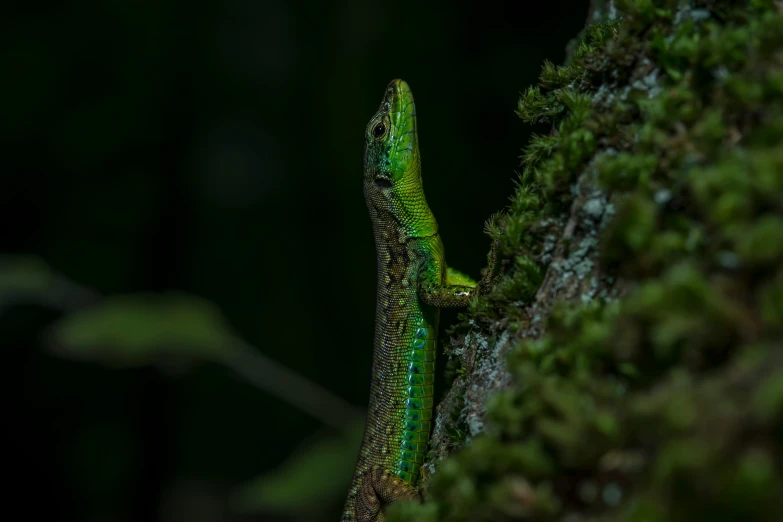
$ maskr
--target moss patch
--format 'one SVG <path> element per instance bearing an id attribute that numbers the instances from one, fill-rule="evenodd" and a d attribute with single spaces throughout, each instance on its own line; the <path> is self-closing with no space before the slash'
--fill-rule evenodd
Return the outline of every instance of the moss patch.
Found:
<path id="1" fill-rule="evenodd" d="M 452 349 L 462 369 L 440 410 L 432 460 L 444 459 L 430 481 L 425 504 L 391 506 L 390 521 L 605 520 L 652 521 L 777 520 L 783 491 L 783 334 L 783 17 L 779 3 L 769 0 L 719 1 L 616 0 L 604 8 L 620 19 L 589 26 L 572 46 L 567 66 L 543 65 L 540 82 L 523 93 L 516 112 L 526 122 L 550 122 L 552 133 L 534 137 L 524 150 L 522 174 L 507 211 L 491 220 L 487 229 L 511 264 L 508 273 L 492 294 L 475 302 L 453 330 Z"/>

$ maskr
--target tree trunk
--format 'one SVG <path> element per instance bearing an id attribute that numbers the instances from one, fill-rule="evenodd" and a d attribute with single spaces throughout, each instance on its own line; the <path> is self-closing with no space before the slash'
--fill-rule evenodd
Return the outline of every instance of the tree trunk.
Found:
<path id="1" fill-rule="evenodd" d="M 449 351 L 456 378 L 437 411 L 424 504 L 393 505 L 388 514 L 391 521 L 644 520 L 778 520 L 783 489 L 783 129 L 783 23 L 780 2 L 769 0 L 593 0 L 588 27 L 570 46 L 566 66 L 544 65 L 539 84 L 522 94 L 517 112 L 526 123 L 551 123 L 551 133 L 535 137 L 526 146 L 520 183 L 507 212 L 490 220 L 488 230 L 511 265 L 492 294 L 474 303 L 452 333 Z"/>

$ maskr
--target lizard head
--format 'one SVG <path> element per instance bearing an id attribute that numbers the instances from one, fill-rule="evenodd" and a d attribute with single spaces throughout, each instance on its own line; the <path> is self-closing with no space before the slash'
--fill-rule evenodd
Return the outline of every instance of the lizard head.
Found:
<path id="1" fill-rule="evenodd" d="M 402 241 L 412 237 L 424 237 L 434 235 L 437 231 L 437 225 L 424 197 L 422 183 L 417 131 L 416 109 L 411 91 L 406 82 L 396 79 L 388 85 L 379 109 L 368 124 L 365 132 L 364 187 L 365 198 L 374 223 L 382 226 L 390 220 L 394 221 Z"/>

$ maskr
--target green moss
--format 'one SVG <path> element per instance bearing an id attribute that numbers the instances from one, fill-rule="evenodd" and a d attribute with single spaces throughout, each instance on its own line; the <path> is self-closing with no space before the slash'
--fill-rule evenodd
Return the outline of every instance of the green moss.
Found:
<path id="1" fill-rule="evenodd" d="M 657 169 L 658 159 L 655 154 L 649 153 L 635 155 L 626 151 L 619 153 L 615 152 L 602 155 L 598 160 L 596 167 L 599 182 L 608 190 L 630 190 L 638 186 L 648 187 L 653 176 Z"/>
<path id="2" fill-rule="evenodd" d="M 783 272 L 779 272 L 775 277 L 765 284 L 762 284 L 759 290 L 759 299 L 761 320 L 763 321 L 766 327 L 780 335 L 783 328 Z"/>
<path id="3" fill-rule="evenodd" d="M 449 412 L 449 426 L 446 430 L 447 435 L 451 438 L 451 444 L 455 447 L 461 447 L 466 443 L 468 429 L 466 421 L 461 415 L 464 404 L 464 394 L 460 393 L 453 402 Z"/>
<path id="4" fill-rule="evenodd" d="M 548 61 L 545 61 L 539 79 L 542 87 L 551 90 L 567 86 L 580 78 L 580 71 L 578 67 L 564 66 L 557 66 Z"/>
<path id="5" fill-rule="evenodd" d="M 733 238 L 737 254 L 743 262 L 749 265 L 774 267 L 779 266 L 783 260 L 783 216 L 771 214 L 759 217 L 757 221 L 747 226 L 743 231 Z"/>
<path id="6" fill-rule="evenodd" d="M 502 331 L 510 341 L 505 365 L 513 383 L 493 394 L 486 407 L 485 432 L 443 461 L 431 481 L 426 504 L 390 510 L 389 521 L 537 520 L 690 521 L 777 520 L 783 491 L 783 386 L 783 357 L 779 354 L 783 325 L 783 75 L 783 14 L 772 0 L 616 0 L 622 20 L 590 25 L 571 46 L 566 67 L 545 63 L 538 84 L 521 95 L 516 112 L 524 122 L 550 123 L 552 134 L 534 136 L 523 150 L 521 175 L 507 211 L 492 218 L 486 229 L 510 263 L 504 278 L 491 294 L 476 300 L 454 330 L 495 340 Z M 464 422 L 461 403 L 451 413 L 452 425 Z M 455 447 L 467 441 L 455 429 Z M 462 354 L 470 352 L 466 344 L 457 344 Z"/>
<path id="7" fill-rule="evenodd" d="M 593 57 L 597 56 L 597 51 L 604 48 L 608 41 L 616 37 L 619 21 L 614 20 L 606 22 L 599 22 L 592 24 L 585 28 L 579 36 L 571 44 L 572 49 L 569 53 L 568 60 L 569 65 L 585 60 L 589 60 Z"/>
<path id="8" fill-rule="evenodd" d="M 658 210 L 653 200 L 637 192 L 622 200 L 617 212 L 617 216 L 606 232 L 603 259 L 607 264 L 620 265 L 630 258 L 634 258 L 649 250 L 652 241 L 657 230 L 658 218 Z"/>
<path id="9" fill-rule="evenodd" d="M 538 86 L 532 86 L 527 89 L 520 99 L 516 113 L 524 121 L 528 123 L 537 123 L 558 115 L 563 111 L 564 107 L 559 101 L 552 97 L 547 97 L 543 96 Z"/>

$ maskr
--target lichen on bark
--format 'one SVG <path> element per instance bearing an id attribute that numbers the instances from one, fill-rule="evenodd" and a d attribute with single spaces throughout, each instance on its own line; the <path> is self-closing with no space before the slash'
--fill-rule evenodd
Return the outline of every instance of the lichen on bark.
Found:
<path id="1" fill-rule="evenodd" d="M 424 503 L 392 505 L 388 514 L 390 521 L 625 520 L 629 521 L 778 520 L 783 492 L 783 144 L 783 15 L 780 2 L 769 0 L 608 0 L 594 3 L 589 25 L 570 46 L 565 66 L 544 63 L 539 84 L 524 91 L 516 111 L 523 121 L 551 123 L 552 133 L 534 137 L 524 148 L 523 173 L 507 210 L 489 221 L 488 230 L 510 265 L 506 275 L 490 296 L 475 301 L 451 332 L 450 352 L 458 375 L 438 409 Z"/>

